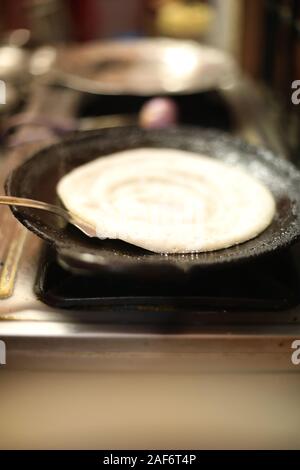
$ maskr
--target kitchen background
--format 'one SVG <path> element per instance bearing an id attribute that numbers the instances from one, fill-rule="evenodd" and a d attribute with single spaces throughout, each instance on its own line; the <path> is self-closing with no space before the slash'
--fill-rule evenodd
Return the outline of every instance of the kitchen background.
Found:
<path id="1" fill-rule="evenodd" d="M 279 124 L 279 130 L 291 153 L 295 155 L 299 148 L 299 110 L 291 101 L 291 83 L 299 77 L 300 51 L 300 5 L 298 0 L 180 0 L 0 0 L 0 36 L 3 44 L 8 43 L 23 44 L 27 49 L 38 45 L 77 41 L 87 41 L 102 38 L 125 38 L 147 36 L 164 36 L 195 39 L 212 45 L 231 53 L 236 59 L 244 72 L 254 79 L 260 86 L 264 86 L 265 96 Z"/>
<path id="2" fill-rule="evenodd" d="M 33 301 L 26 289 L 33 286 L 28 282 L 15 290 L 29 306 L 23 313 L 20 307 L 21 301 L 17 298 L 19 319 L 6 300 L 1 301 L 2 312 L 0 334 L 6 329 L 8 336 L 17 323 L 15 353 L 21 363 L 12 370 L 5 366 L 0 371 L 0 448 L 202 448 L 300 448 L 299 366 L 295 368 L 290 361 L 290 339 L 278 340 L 277 334 L 284 338 L 288 328 L 294 333 L 295 324 L 286 325 L 279 314 L 273 325 L 266 325 L 263 317 L 258 325 L 228 325 L 219 340 L 219 323 L 214 336 L 204 333 L 199 354 L 197 335 L 178 337 L 176 346 L 163 335 L 140 336 L 132 347 L 132 332 L 105 329 L 101 341 L 84 323 L 80 332 L 77 324 L 56 321 L 60 314 L 55 312 L 46 326 L 48 335 L 43 337 L 43 312 L 35 311 L 36 317 L 28 322 L 26 316 Z M 0 0 L 0 42 L 2 46 L 9 45 L 31 52 L 37 47 L 110 38 L 127 38 L 163 36 L 192 39 L 222 49 L 234 57 L 247 79 L 253 82 L 260 96 L 261 120 L 267 115 L 272 122 L 274 142 L 279 137 L 282 148 L 289 158 L 299 165 L 300 138 L 299 107 L 292 103 L 292 82 L 300 78 L 300 0 L 4 0 Z M 61 102 L 59 90 L 51 91 L 47 99 L 37 93 L 32 108 L 36 109 L 43 99 L 42 112 L 50 111 L 50 121 L 57 118 L 52 101 L 54 95 L 59 115 L 65 110 L 68 117 L 70 103 L 67 93 Z M 12 108 L 0 115 L 0 125 L 5 129 L 7 115 L 21 112 L 28 93 L 20 76 L 12 79 L 12 91 L 21 91 L 21 102 L 12 99 Z M 226 375 L 223 368 L 237 359 L 238 366 Z M 71 336 L 59 346 L 60 336 L 65 330 Z M 32 350 L 30 338 L 35 331 L 38 345 Z M 7 57 L 0 52 L 0 76 Z M 179 364 L 183 365 L 179 374 L 174 373 Z M 162 372 L 157 370 L 160 363 L 166 367 Z M 8 347 L 8 366 L 11 352 Z"/>

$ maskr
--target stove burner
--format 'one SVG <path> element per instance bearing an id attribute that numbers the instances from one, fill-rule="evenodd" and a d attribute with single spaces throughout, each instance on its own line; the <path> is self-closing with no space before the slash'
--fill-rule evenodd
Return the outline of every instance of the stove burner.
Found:
<path id="1" fill-rule="evenodd" d="M 199 313 L 204 312 L 254 312 L 283 311 L 299 304 L 300 300 L 299 284 L 300 266 L 299 245 L 287 251 L 242 265 L 215 270 L 202 270 L 192 269 L 186 273 L 171 270 L 162 274 L 161 278 L 155 279 L 115 272 L 110 275 L 76 275 L 64 269 L 57 263 L 54 249 L 47 248 L 42 258 L 35 288 L 35 292 L 41 301 L 51 306 L 66 309 L 97 310 L 97 320 L 101 322 L 101 313 L 114 313 L 114 319 L 119 322 L 136 321 L 141 323 L 155 321 L 158 316 L 175 315 L 177 320 L 185 321 L 187 312 Z M 298 250 L 298 257 L 292 252 Z"/>
<path id="2" fill-rule="evenodd" d="M 222 95 L 219 91 L 215 90 L 206 92 L 187 95 L 178 95 L 172 97 L 177 106 L 179 113 L 180 123 L 218 129 L 226 131 L 230 131 L 234 129 L 236 124 L 233 117 L 232 111 Z M 149 100 L 149 97 L 129 96 L 127 95 L 114 97 L 103 95 L 83 94 L 79 107 L 79 116 L 82 118 L 99 116 L 116 115 L 134 116 L 138 114 L 145 102 Z"/>

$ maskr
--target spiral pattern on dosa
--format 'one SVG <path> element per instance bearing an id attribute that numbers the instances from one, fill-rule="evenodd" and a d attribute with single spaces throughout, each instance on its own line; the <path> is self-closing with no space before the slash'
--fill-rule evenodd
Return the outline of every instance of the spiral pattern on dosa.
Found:
<path id="1" fill-rule="evenodd" d="M 119 239 L 155 252 L 166 253 L 179 253 L 209 251 L 226 248 L 253 238 L 266 229 L 273 219 L 275 211 L 275 204 L 273 196 L 263 184 L 241 169 L 206 156 L 174 149 L 150 148 L 138 148 L 124 151 L 100 158 L 75 169 L 60 180 L 57 188 L 58 194 L 66 207 L 74 214 L 94 227 L 99 238 Z"/>

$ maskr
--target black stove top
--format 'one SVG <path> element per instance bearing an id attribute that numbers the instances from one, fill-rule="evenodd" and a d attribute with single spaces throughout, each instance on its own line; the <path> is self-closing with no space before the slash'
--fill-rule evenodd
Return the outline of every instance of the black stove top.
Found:
<path id="1" fill-rule="evenodd" d="M 194 268 L 186 272 L 170 271 L 157 278 L 134 276 L 133 274 L 116 272 L 95 275 L 75 274 L 65 269 L 58 264 L 55 251 L 48 247 L 44 250 L 35 286 L 35 293 L 42 302 L 56 308 L 61 308 L 67 311 L 81 310 L 97 312 L 97 321 L 107 321 L 143 323 L 156 321 L 161 318 L 185 323 L 189 313 L 194 317 L 204 312 L 218 313 L 251 312 L 255 313 L 279 312 L 283 317 L 288 310 L 295 309 L 300 303 L 300 244 L 283 252 L 271 255 L 243 264 L 208 270 Z M 182 123 L 202 125 L 228 131 L 234 131 L 236 126 L 230 108 L 220 93 L 216 91 L 175 98 L 178 105 Z M 130 97 L 110 97 L 90 95 L 82 95 L 79 111 L 80 117 L 114 114 L 136 114 L 144 102 L 146 98 Z"/>
<path id="2" fill-rule="evenodd" d="M 186 273 L 174 271 L 158 279 L 145 278 L 123 273 L 118 273 L 90 275 L 74 274 L 64 269 L 57 263 L 55 253 L 50 247 L 45 250 L 36 282 L 35 291 L 39 299 L 50 306 L 68 309 L 79 309 L 118 313 L 115 319 L 127 321 L 129 313 L 131 319 L 140 322 L 151 321 L 151 312 L 176 313 L 176 320 L 185 320 L 187 312 L 199 313 L 204 312 L 252 312 L 283 312 L 300 304 L 300 244 L 277 255 L 270 256 L 247 263 L 220 269 L 205 270 L 193 269 Z"/>
<path id="3" fill-rule="evenodd" d="M 198 126 L 218 129 L 226 131 L 231 131 L 235 126 L 234 117 L 228 104 L 220 92 L 215 90 L 199 93 L 180 95 L 173 95 L 172 100 L 176 103 L 179 113 L 180 123 L 187 125 L 198 125 Z M 127 95 L 114 97 L 104 95 L 82 94 L 78 110 L 80 118 L 114 115 L 137 115 L 142 107 L 149 98 L 140 96 L 129 96 Z"/>

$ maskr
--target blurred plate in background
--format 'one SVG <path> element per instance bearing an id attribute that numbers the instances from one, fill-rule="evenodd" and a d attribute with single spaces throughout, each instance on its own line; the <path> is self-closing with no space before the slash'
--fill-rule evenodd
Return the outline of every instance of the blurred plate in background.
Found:
<path id="1" fill-rule="evenodd" d="M 85 92 L 105 94 L 123 94 L 147 96 L 166 94 L 184 94 L 231 86 L 235 83 L 237 75 L 237 68 L 234 62 L 229 56 L 218 50 L 190 41 L 185 41 L 157 38 L 159 39 L 148 39 L 117 41 L 95 42 L 85 45 L 58 50 L 53 70 L 54 76 L 66 86 Z"/>

